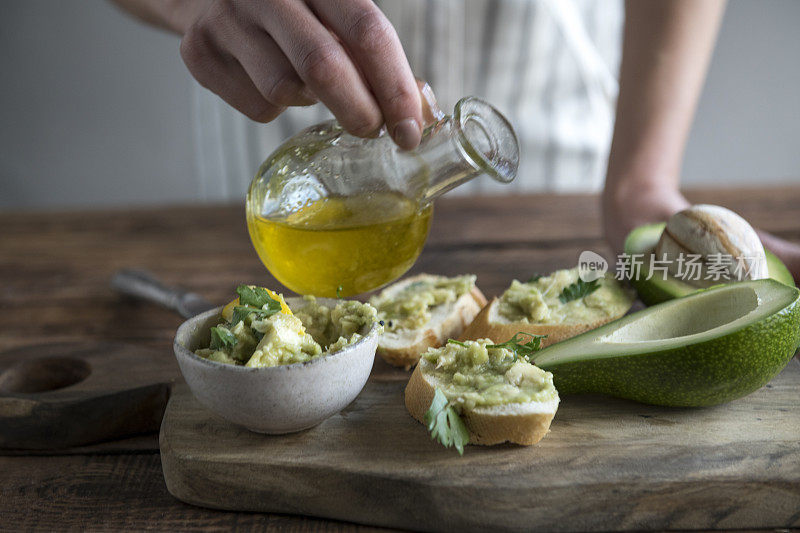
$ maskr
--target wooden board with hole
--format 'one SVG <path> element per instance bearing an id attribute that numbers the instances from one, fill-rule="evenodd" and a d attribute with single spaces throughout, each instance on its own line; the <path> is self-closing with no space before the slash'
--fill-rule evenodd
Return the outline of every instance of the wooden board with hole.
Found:
<path id="1" fill-rule="evenodd" d="M 432 530 L 587 530 L 779 528 L 800 527 L 800 362 L 795 360 L 767 386 L 745 398 L 713 408 L 678 409 L 648 406 L 599 396 L 564 397 L 547 437 L 536 446 L 467 447 L 463 458 L 431 441 L 424 428 L 407 414 L 401 398 L 407 373 L 388 370 L 379 363 L 361 395 L 342 412 L 312 430 L 284 436 L 261 436 L 224 421 L 199 405 L 185 386 L 176 387 L 165 414 L 160 437 L 163 467 L 168 490 L 184 502 L 213 508 L 303 514 L 375 525 Z"/>
<path id="2" fill-rule="evenodd" d="M 180 375 L 172 353 L 119 343 L 87 342 L 83 343 L 57 343 L 19 348 L 0 353 L 0 449 L 51 450 L 83 445 L 157 430 L 169 396 L 171 385 Z"/>

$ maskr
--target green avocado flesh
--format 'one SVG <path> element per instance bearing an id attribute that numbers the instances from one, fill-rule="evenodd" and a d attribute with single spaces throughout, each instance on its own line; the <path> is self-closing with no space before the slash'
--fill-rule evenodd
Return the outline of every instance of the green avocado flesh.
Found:
<path id="1" fill-rule="evenodd" d="M 641 266 L 638 270 L 639 278 L 630 279 L 641 300 L 648 306 L 690 294 L 699 289 L 672 276 L 665 278 L 660 275 L 653 275 L 650 280 L 644 279 L 650 270 L 650 255 L 654 250 L 665 227 L 665 223 L 655 223 L 638 227 L 631 232 L 626 239 L 624 246 L 625 253 L 630 255 L 637 254 L 644 254 Z M 769 251 L 765 250 L 769 275 L 773 279 L 791 287 L 795 286 L 791 273 L 779 259 Z"/>
<path id="2" fill-rule="evenodd" d="M 553 374 L 555 387 L 561 394 L 595 392 L 651 404 L 671 406 L 707 406 L 726 402 L 746 395 L 765 385 L 787 365 L 800 343 L 800 290 L 770 279 L 732 283 L 704 290 L 648 308 L 544 349 L 535 356 L 534 364 Z"/>

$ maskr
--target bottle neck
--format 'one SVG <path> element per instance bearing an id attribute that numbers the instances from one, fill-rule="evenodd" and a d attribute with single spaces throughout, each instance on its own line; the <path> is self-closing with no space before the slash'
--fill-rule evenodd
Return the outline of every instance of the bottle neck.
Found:
<path id="1" fill-rule="evenodd" d="M 485 173 L 500 183 L 509 183 L 516 175 L 519 162 L 519 152 L 518 143 L 512 127 L 502 114 L 489 104 L 477 98 L 468 97 L 462 99 L 456 104 L 453 116 L 447 116 L 427 128 L 424 133 L 422 142 L 415 152 L 424 162 L 426 183 L 422 185 L 422 200 L 428 202 L 462 184 Z"/>

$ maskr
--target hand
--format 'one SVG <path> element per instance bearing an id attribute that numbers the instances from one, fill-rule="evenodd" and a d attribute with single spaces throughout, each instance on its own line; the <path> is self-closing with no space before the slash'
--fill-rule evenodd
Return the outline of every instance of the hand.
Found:
<path id="1" fill-rule="evenodd" d="M 677 180 L 664 180 L 665 185 L 660 185 L 656 182 L 629 180 L 620 180 L 616 183 L 626 184 L 613 188 L 607 187 L 603 193 L 602 202 L 602 213 L 605 239 L 614 253 L 622 252 L 625 239 L 631 230 L 641 225 L 654 222 L 665 222 L 673 214 L 691 205 L 682 194 L 675 188 L 665 183 L 677 183 Z"/>
<path id="2" fill-rule="evenodd" d="M 631 185 L 605 189 L 602 200 L 602 211 L 605 237 L 614 252 L 619 254 L 623 249 L 624 241 L 629 232 L 636 227 L 646 223 L 666 221 L 673 214 L 691 205 L 682 194 L 674 187 L 663 185 L 646 185 L 641 181 L 631 180 Z M 800 245 L 780 238 L 761 230 L 756 230 L 764 246 L 772 252 L 786 265 L 796 282 L 800 283 Z M 628 183 L 628 180 L 611 180 L 620 184 Z M 667 183 L 676 183 L 678 180 L 663 180 Z"/>
<path id="3" fill-rule="evenodd" d="M 384 123 L 395 142 L 403 149 L 413 149 L 421 140 L 422 110 L 416 83 L 394 28 L 371 0 L 268 0 L 257 2 L 241 0 L 212 0 L 199 9 L 197 0 L 187 0 L 193 8 L 174 10 L 185 15 L 173 24 L 174 29 L 182 33 L 181 54 L 189 70 L 199 83 L 218 95 L 235 108 L 255 121 L 270 122 L 287 107 L 308 105 L 319 100 L 330 109 L 344 129 L 356 136 L 367 137 L 376 135 Z"/>
<path id="4" fill-rule="evenodd" d="M 757 230 L 763 245 L 773 253 L 786 265 L 793 277 L 796 283 L 800 284 L 800 245 L 796 243 L 790 242 L 763 231 Z"/>

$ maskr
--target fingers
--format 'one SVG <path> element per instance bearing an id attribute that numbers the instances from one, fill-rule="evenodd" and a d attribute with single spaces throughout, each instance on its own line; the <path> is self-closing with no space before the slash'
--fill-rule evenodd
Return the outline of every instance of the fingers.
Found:
<path id="1" fill-rule="evenodd" d="M 385 123 L 390 134 L 398 145 L 406 149 L 414 148 L 420 141 L 423 121 L 420 95 L 398 38 L 392 26 L 371 0 L 275 0 L 265 3 L 240 2 L 236 0 L 218 0 L 186 33 L 181 44 L 181 56 L 197 80 L 251 119 L 266 122 L 277 116 L 285 107 L 310 104 L 319 99 L 331 110 L 345 130 L 357 136 L 374 136 Z"/>
<path id="2" fill-rule="evenodd" d="M 419 143 L 421 138 L 422 110 L 419 90 L 396 32 L 389 21 L 371 0 L 311 0 L 311 4 L 320 18 L 339 38 L 365 78 L 379 106 L 389 132 L 400 147 L 411 150 Z"/>
<path id="3" fill-rule="evenodd" d="M 756 230 L 759 236 L 763 245 L 779 258 L 786 266 L 792 275 L 795 281 L 800 283 L 800 245 L 783 239 L 761 230 Z"/>
<path id="4" fill-rule="evenodd" d="M 369 88 L 344 48 L 303 2 L 279 2 L 269 12 L 261 11 L 261 23 L 286 56 L 297 74 L 309 88 L 331 111 L 345 130 L 355 135 L 365 137 L 375 135 L 383 124 L 383 115 Z"/>
<path id="5" fill-rule="evenodd" d="M 281 107 L 310 105 L 316 102 L 316 98 L 296 73 L 289 61 L 272 38 L 260 28 L 253 26 L 245 32 L 248 37 L 241 39 L 232 39 L 230 43 L 232 51 L 257 89 L 266 101 L 274 105 Z"/>
<path id="6" fill-rule="evenodd" d="M 192 28 L 184 35 L 180 50 L 182 58 L 192 74 L 200 84 L 215 93 L 233 107 L 254 121 L 269 122 L 282 112 L 283 108 L 267 101 L 256 87 L 244 69 L 235 58 L 221 53 L 215 45 L 210 35 L 200 28 Z"/>
<path id="7" fill-rule="evenodd" d="M 181 44 L 181 54 L 192 75 L 205 87 L 218 95 L 235 108 L 253 120 L 261 122 L 269 122 L 279 115 L 287 106 L 311 105 L 317 100 L 292 69 L 291 65 L 275 43 L 263 30 L 253 23 L 253 16 L 243 11 L 235 1 L 220 2 L 215 3 L 185 34 Z"/>

